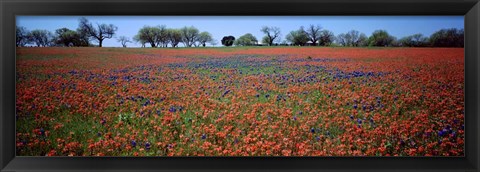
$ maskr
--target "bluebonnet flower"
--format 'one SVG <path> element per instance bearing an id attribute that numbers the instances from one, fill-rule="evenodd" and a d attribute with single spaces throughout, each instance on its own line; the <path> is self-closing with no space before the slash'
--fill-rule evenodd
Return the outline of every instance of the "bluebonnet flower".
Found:
<path id="1" fill-rule="evenodd" d="M 358 124 L 362 124 L 362 121 L 359 117 L 357 120 Z"/>
<path id="2" fill-rule="evenodd" d="M 265 95 L 266 99 L 267 98 L 271 96 L 268 94 Z"/>
<path id="3" fill-rule="evenodd" d="M 357 107 L 357 104 L 354 104 L 353 108 L 356 109 L 357 109 L 358 105 Z"/>
<path id="4" fill-rule="evenodd" d="M 320 141 L 320 137 L 318 136 L 316 136 L 316 140 L 319 141 Z"/>
<path id="5" fill-rule="evenodd" d="M 45 135 L 45 131 L 42 127 L 40 130 L 41 135 L 44 136 Z"/>
<path id="6" fill-rule="evenodd" d="M 444 136 L 445 133 L 442 131 L 438 131 L 438 135 L 441 137 Z"/>
<path id="7" fill-rule="evenodd" d="M 315 133 L 315 129 L 313 128 L 312 127 L 310 131 L 312 132 L 310 133 Z"/>
<path id="8" fill-rule="evenodd" d="M 222 95 L 222 97 L 223 97 L 231 91 L 229 90 L 225 91 Z"/>
<path id="9" fill-rule="evenodd" d="M 135 140 L 132 140 L 131 142 L 131 146 L 134 147 L 136 147 L 137 144 Z"/>
<path id="10" fill-rule="evenodd" d="M 169 112 L 176 112 L 176 110 L 175 106 L 171 106 L 169 110 Z"/>
<path id="11" fill-rule="evenodd" d="M 149 142 L 146 142 L 145 147 L 145 148 L 147 151 L 150 150 L 151 147 L 149 146 L 151 146 Z"/>
<path id="12" fill-rule="evenodd" d="M 202 134 L 201 138 L 202 140 L 206 139 L 206 134 Z"/>

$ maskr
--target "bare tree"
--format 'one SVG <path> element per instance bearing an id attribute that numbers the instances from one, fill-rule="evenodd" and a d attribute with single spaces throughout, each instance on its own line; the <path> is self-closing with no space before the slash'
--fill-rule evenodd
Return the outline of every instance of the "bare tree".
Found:
<path id="1" fill-rule="evenodd" d="M 267 41 L 266 43 L 270 46 L 272 46 L 274 41 L 278 38 L 280 37 L 280 28 L 276 27 L 271 27 L 263 26 L 261 29 L 261 31 L 265 34 L 266 34 L 263 40 L 263 41 Z"/>
<path id="2" fill-rule="evenodd" d="M 28 43 L 28 39 L 29 31 L 24 27 L 18 27 L 17 25 L 16 30 L 16 47 L 19 47 L 24 46 Z"/>
<path id="3" fill-rule="evenodd" d="M 97 25 L 96 29 L 85 17 L 81 17 L 83 18 L 80 18 L 79 29 L 82 32 L 95 39 L 99 43 L 99 47 L 102 47 L 102 43 L 104 39 L 109 39 L 113 37 L 118 28 L 112 24 L 97 24 Z"/>
<path id="4" fill-rule="evenodd" d="M 347 45 L 348 40 L 347 42 L 348 38 L 347 39 L 346 34 L 342 33 L 343 34 L 339 34 L 336 39 L 337 43 L 343 46 L 347 46 L 348 44 Z"/>
<path id="5" fill-rule="evenodd" d="M 121 43 L 124 48 L 128 47 L 127 46 L 126 44 L 132 41 L 127 37 L 125 36 L 121 36 L 116 40 Z"/>
<path id="6" fill-rule="evenodd" d="M 322 30 L 321 32 L 320 41 L 319 39 L 319 44 L 322 46 L 328 46 L 332 44 L 335 39 L 334 33 L 328 30 Z"/>
<path id="7" fill-rule="evenodd" d="M 317 44 L 317 41 L 319 41 L 321 36 L 321 26 L 317 25 L 316 26 L 314 25 L 310 25 L 306 30 L 306 32 L 310 41 L 311 41 L 314 46 L 318 45 Z"/>

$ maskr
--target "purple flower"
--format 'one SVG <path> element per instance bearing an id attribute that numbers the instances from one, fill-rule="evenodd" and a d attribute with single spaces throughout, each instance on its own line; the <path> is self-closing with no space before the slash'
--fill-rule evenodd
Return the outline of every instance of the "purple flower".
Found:
<path id="1" fill-rule="evenodd" d="M 146 150 L 150 150 L 151 147 L 149 146 L 151 146 L 149 142 L 146 142 L 145 147 Z"/>
<path id="2" fill-rule="evenodd" d="M 135 140 L 132 140 L 131 143 L 132 147 L 136 147 L 137 144 Z"/>

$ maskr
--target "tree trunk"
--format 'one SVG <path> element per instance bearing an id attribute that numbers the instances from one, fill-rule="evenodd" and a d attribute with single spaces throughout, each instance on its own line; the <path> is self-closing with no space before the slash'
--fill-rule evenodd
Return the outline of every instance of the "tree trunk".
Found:
<path id="1" fill-rule="evenodd" d="M 101 39 L 99 39 L 99 47 L 102 47 L 102 44 L 103 40 Z"/>

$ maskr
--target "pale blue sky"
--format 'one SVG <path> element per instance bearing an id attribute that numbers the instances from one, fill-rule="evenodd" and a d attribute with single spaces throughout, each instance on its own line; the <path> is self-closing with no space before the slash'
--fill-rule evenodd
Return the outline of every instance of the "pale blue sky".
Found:
<path id="1" fill-rule="evenodd" d="M 324 29 L 330 30 L 336 35 L 346 32 L 353 29 L 365 33 L 368 37 L 374 31 L 380 29 L 386 30 L 392 35 L 398 38 L 414 34 L 419 33 L 429 36 L 436 31 L 445 28 L 453 28 L 464 29 L 464 16 L 85 16 L 92 23 L 100 23 L 113 24 L 119 27 L 116 36 L 125 36 L 132 38 L 138 31 L 142 27 L 146 25 L 150 26 L 165 25 L 169 28 L 180 28 L 184 26 L 194 26 L 201 31 L 209 31 L 218 42 L 218 46 L 220 46 L 220 40 L 225 36 L 231 35 L 237 38 L 247 33 L 251 33 L 260 40 L 263 36 L 259 29 L 263 26 L 275 26 L 281 29 L 282 40 L 284 40 L 286 35 L 293 30 L 297 30 L 300 26 L 319 25 Z M 17 25 L 26 27 L 28 30 L 41 29 L 45 29 L 54 32 L 56 29 L 65 27 L 74 30 L 78 27 L 78 19 L 83 16 L 17 16 Z M 103 43 L 105 47 L 118 47 L 122 45 L 115 39 L 106 39 Z M 141 45 L 133 43 L 129 43 L 128 47 L 137 47 Z"/>

